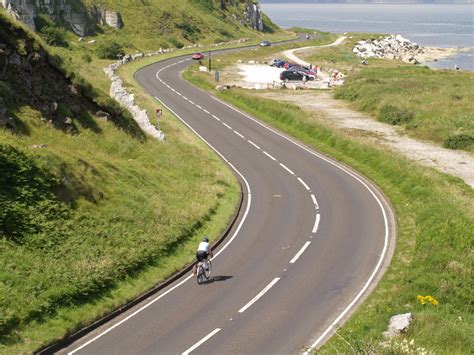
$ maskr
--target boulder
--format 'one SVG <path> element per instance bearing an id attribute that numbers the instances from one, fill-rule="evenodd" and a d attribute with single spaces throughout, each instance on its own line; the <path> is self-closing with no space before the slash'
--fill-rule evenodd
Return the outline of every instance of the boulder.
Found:
<path id="1" fill-rule="evenodd" d="M 382 333 L 385 338 L 390 338 L 401 334 L 407 331 L 408 327 L 409 327 L 413 320 L 412 313 L 406 313 L 404 314 L 399 314 L 391 317 L 389 323 L 388 330 Z"/>
<path id="2" fill-rule="evenodd" d="M 97 111 L 95 115 L 100 121 L 110 121 L 112 117 L 110 114 L 110 113 L 103 111 L 99 110 L 101 111 Z"/>

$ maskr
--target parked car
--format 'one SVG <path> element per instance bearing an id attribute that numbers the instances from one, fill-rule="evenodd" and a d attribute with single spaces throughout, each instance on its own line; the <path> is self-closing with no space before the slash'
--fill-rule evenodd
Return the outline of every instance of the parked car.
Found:
<path id="1" fill-rule="evenodd" d="M 192 59 L 195 60 L 200 60 L 204 59 L 204 54 L 202 53 L 196 53 L 192 54 Z"/>
<path id="2" fill-rule="evenodd" d="M 314 80 L 314 76 L 310 75 L 310 74 L 300 70 L 286 70 L 280 73 L 280 80 L 285 81 L 283 82 L 296 81 L 305 81 Z"/>
<path id="3" fill-rule="evenodd" d="M 271 42 L 267 40 L 263 40 L 265 41 L 261 41 L 259 45 L 262 47 L 264 47 L 271 46 Z"/>
<path id="4" fill-rule="evenodd" d="M 286 61 L 279 59 L 273 59 L 273 60 L 270 64 L 270 66 L 273 66 L 279 68 L 283 67 L 286 62 Z"/>

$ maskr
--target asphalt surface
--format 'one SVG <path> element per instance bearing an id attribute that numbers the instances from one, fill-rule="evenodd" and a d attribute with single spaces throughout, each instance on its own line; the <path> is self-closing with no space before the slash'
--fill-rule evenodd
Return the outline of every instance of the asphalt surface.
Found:
<path id="1" fill-rule="evenodd" d="M 210 145 L 233 169 L 244 190 L 244 199 L 241 211 L 229 237 L 215 252 L 212 277 L 208 282 L 199 286 L 194 278 L 186 276 L 139 305 L 61 351 L 85 354 L 174 354 L 189 351 L 198 354 L 285 354 L 301 352 L 311 346 L 316 347 L 331 335 L 335 324 L 342 323 L 380 275 L 389 256 L 389 245 L 394 226 L 390 209 L 379 192 L 367 181 L 347 168 L 313 151 L 215 99 L 181 79 L 180 72 L 193 62 L 187 57 L 179 57 L 156 63 L 139 71 L 135 77 L 143 87 L 176 114 L 191 129 Z"/>

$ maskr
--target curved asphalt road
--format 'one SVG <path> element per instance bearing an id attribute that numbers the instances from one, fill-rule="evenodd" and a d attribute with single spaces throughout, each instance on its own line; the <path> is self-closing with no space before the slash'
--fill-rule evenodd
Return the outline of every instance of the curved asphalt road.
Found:
<path id="1" fill-rule="evenodd" d="M 227 240 L 215 252 L 212 282 L 198 286 L 195 280 L 187 276 L 166 288 L 153 297 L 71 345 L 64 352 L 91 354 L 173 354 L 187 352 L 210 354 L 244 353 L 253 354 L 299 353 L 311 346 L 316 347 L 330 336 L 336 324 L 342 323 L 382 270 L 389 257 L 388 246 L 393 235 L 393 217 L 383 198 L 366 180 L 322 155 L 314 152 L 191 86 L 180 77 L 179 73 L 192 63 L 188 57 L 178 57 L 154 64 L 139 71 L 135 77 L 147 91 L 157 98 L 212 147 L 234 169 L 245 194 L 242 210 Z"/>

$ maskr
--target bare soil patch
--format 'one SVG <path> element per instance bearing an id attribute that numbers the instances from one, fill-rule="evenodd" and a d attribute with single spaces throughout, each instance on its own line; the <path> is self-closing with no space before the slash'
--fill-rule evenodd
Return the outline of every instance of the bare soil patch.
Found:
<path id="1" fill-rule="evenodd" d="M 470 153 L 445 149 L 430 143 L 417 140 L 406 136 L 403 132 L 403 128 L 382 123 L 369 116 L 350 109 L 345 102 L 331 98 L 333 93 L 323 92 L 294 92 L 286 91 L 284 96 L 279 92 L 263 92 L 259 95 L 270 99 L 292 103 L 306 110 L 317 113 L 314 117 L 322 123 L 329 124 L 343 129 L 354 137 L 363 137 L 381 146 L 388 147 L 421 164 L 458 177 L 474 188 L 474 159 Z"/>

